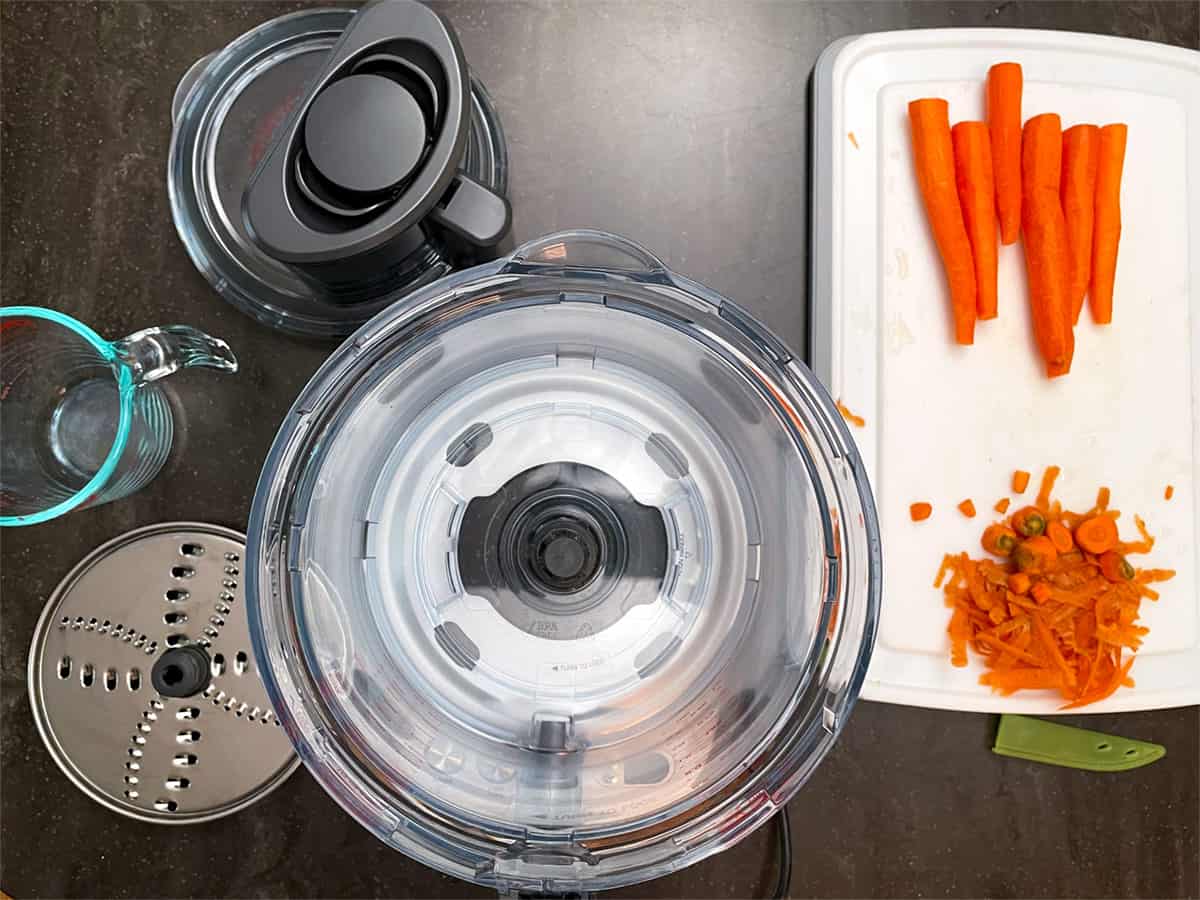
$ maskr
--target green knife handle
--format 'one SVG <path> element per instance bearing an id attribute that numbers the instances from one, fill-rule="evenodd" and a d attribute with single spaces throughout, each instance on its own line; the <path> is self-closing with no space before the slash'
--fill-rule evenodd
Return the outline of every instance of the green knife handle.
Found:
<path id="1" fill-rule="evenodd" d="M 1125 771 L 1150 764 L 1164 757 L 1167 752 L 1162 745 L 1120 737 L 1018 715 L 1004 714 L 1001 718 L 993 750 L 997 754 L 1049 764 L 1101 772 Z"/>

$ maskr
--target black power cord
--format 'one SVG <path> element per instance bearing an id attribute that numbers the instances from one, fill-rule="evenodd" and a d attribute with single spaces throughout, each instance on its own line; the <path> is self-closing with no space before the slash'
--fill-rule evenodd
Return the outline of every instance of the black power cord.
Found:
<path id="1" fill-rule="evenodd" d="M 779 857 L 779 868 L 777 882 L 772 896 L 773 900 L 785 900 L 789 894 L 792 871 L 792 846 L 790 828 L 790 821 L 786 805 L 776 815 L 776 832 Z"/>

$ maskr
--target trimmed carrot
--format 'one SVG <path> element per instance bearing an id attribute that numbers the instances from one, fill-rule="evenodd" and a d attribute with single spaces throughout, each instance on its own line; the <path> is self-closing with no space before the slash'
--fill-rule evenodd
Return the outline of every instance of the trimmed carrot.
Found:
<path id="1" fill-rule="evenodd" d="M 973 344 L 976 316 L 977 291 L 972 252 L 955 183 L 954 156 L 946 100 L 938 98 L 924 98 L 909 102 L 908 107 L 918 182 L 935 241 L 939 250 L 949 285 L 955 340 L 959 345 Z"/>
<path id="2" fill-rule="evenodd" d="M 979 319 L 992 319 L 998 315 L 997 282 L 997 242 L 994 182 L 990 142 L 987 124 L 978 120 L 956 123 L 952 130 L 956 183 L 960 204 L 972 251 L 976 284 L 977 315 Z"/>
<path id="3" fill-rule="evenodd" d="M 1174 485 L 1167 485 L 1164 492 L 1164 500 L 1169 501 L 1173 498 L 1174 492 Z"/>
<path id="4" fill-rule="evenodd" d="M 1027 488 L 1031 477 L 1029 472 L 1021 470 L 1017 470 L 1013 473 L 1012 480 L 1012 489 L 1014 493 L 1023 494 Z"/>
<path id="5" fill-rule="evenodd" d="M 1069 553 L 1074 547 L 1074 541 L 1069 529 L 1060 522 L 1052 520 L 1046 528 L 1046 534 L 1054 545 L 1057 551 L 1061 554 Z"/>
<path id="6" fill-rule="evenodd" d="M 963 515 L 969 518 L 974 518 L 976 515 L 976 509 L 972 500 L 968 498 L 959 503 L 957 507 Z"/>
<path id="7" fill-rule="evenodd" d="M 1011 502 L 1009 498 L 1003 498 L 996 502 L 993 508 L 997 513 L 1003 514 L 1007 512 Z"/>
<path id="8" fill-rule="evenodd" d="M 1136 572 L 1123 555 L 1110 550 L 1102 554 L 1099 559 L 1100 571 L 1108 581 L 1116 583 L 1133 580 Z"/>
<path id="9" fill-rule="evenodd" d="M 1026 506 L 1014 513 L 1011 519 L 1012 528 L 1024 537 L 1034 537 L 1043 533 L 1046 528 L 1046 521 L 1040 510 L 1033 506 Z"/>
<path id="10" fill-rule="evenodd" d="M 1009 62 L 995 64 L 989 69 L 987 87 L 987 115 L 993 162 L 996 206 L 1002 243 L 1006 245 L 1014 243 L 1019 236 L 1022 216 L 1021 161 L 1022 129 L 1021 106 L 1023 83 L 1023 76 L 1020 64 Z"/>
<path id="11" fill-rule="evenodd" d="M 1097 156 L 1097 167 L 1090 292 L 1090 307 L 1093 319 L 1097 324 L 1109 324 L 1112 320 L 1114 282 L 1121 229 L 1120 188 L 1127 138 L 1127 126 L 1123 124 L 1110 124 L 1100 129 Z"/>
<path id="12" fill-rule="evenodd" d="M 1068 293 L 1071 303 L 1072 324 L 1078 323 L 1090 279 L 1099 137 L 1099 130 L 1096 125 L 1084 124 L 1067 129 L 1063 134 L 1061 197 L 1069 251 L 1068 270 Z"/>
<path id="13" fill-rule="evenodd" d="M 1006 526 L 998 524 L 994 524 L 987 527 L 984 531 L 981 539 L 981 543 L 984 550 L 990 553 L 1001 556 L 1009 556 L 1017 546 L 1018 538 L 1015 532 Z"/>
<path id="14" fill-rule="evenodd" d="M 1025 125 L 1022 149 L 1022 227 L 1034 333 L 1049 376 L 1055 377 L 1069 372 L 1073 350 L 1073 332 L 1070 327 L 1070 304 L 1068 296 L 1067 249 L 1066 229 L 1060 197 L 1062 158 L 1061 124 L 1058 114 L 1043 114 L 1030 119 Z"/>
<path id="15" fill-rule="evenodd" d="M 923 521 L 929 518 L 932 512 L 932 505 L 926 502 L 918 502 L 910 505 L 910 517 L 913 522 Z"/>
<path id="16" fill-rule="evenodd" d="M 1094 555 L 1099 555 L 1115 548 L 1119 540 L 1117 528 L 1114 522 L 1109 516 L 1100 515 L 1086 519 L 1076 527 L 1074 538 L 1077 544 L 1086 551 Z"/>
<path id="17" fill-rule="evenodd" d="M 1044 510 L 1048 510 L 1050 497 L 1055 483 L 1061 471 L 1060 467 L 1056 465 L 1052 465 L 1047 467 L 1044 473 L 1039 492 L 1035 502 L 1037 506 Z"/>
<path id="18" fill-rule="evenodd" d="M 1036 573 L 1043 572 L 1053 566 L 1058 554 L 1052 542 L 1042 534 L 1022 542 L 1014 549 L 1012 556 L 1019 570 L 1028 573 Z"/>

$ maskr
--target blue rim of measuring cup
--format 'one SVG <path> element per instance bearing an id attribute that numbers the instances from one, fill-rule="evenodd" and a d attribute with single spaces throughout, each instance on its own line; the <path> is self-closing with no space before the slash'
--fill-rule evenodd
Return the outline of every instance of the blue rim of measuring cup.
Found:
<path id="1" fill-rule="evenodd" d="M 0 526 L 17 526 L 37 524 L 54 518 L 73 510 L 100 491 L 115 469 L 128 441 L 132 421 L 133 383 L 130 371 L 121 361 L 112 343 L 103 339 L 89 327 L 69 316 L 47 308 L 27 306 L 0 307 L 0 319 L 19 316 L 40 318 L 68 328 L 89 342 L 114 368 L 118 383 L 120 406 L 117 434 L 103 464 L 86 485 L 66 500 L 39 512 L 20 516 L 0 516 Z"/>

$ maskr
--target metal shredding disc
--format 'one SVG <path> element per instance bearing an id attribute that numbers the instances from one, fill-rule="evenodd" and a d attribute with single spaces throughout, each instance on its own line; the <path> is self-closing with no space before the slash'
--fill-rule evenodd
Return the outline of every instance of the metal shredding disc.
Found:
<path id="1" fill-rule="evenodd" d="M 29 658 L 29 690 L 36 724 L 54 760 L 85 793 L 115 811 L 145 821 L 183 824 L 211 820 L 244 808 L 282 783 L 299 762 L 270 705 L 252 654 L 241 573 L 245 538 L 231 529 L 179 521 L 134 530 L 94 550 L 58 585 L 37 625 Z"/>

